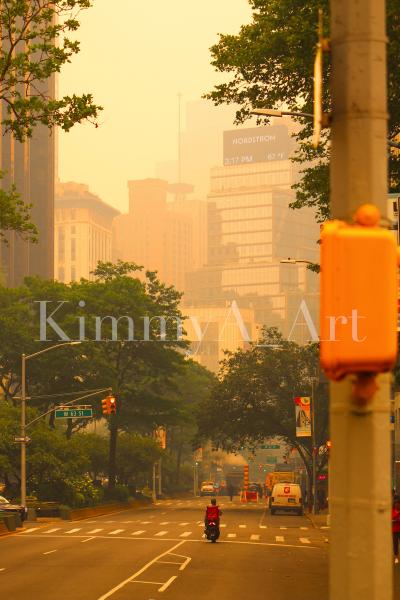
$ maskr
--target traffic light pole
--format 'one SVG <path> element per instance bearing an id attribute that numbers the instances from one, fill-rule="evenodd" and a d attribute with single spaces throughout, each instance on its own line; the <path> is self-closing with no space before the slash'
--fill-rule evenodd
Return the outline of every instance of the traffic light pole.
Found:
<path id="1" fill-rule="evenodd" d="M 331 455 L 331 493 L 330 600 L 392 600 L 391 496 L 390 485 L 390 422 L 389 375 L 382 375 L 376 379 L 379 387 L 367 409 L 356 411 L 353 404 L 351 378 L 331 384 L 330 423 L 332 444 Z M 331 208 L 333 218 L 349 221 L 357 207 L 367 202 L 374 203 L 385 217 L 387 210 L 387 115 L 386 40 L 385 29 L 386 13 L 384 0 L 330 0 L 331 17 L 332 87 Z"/>

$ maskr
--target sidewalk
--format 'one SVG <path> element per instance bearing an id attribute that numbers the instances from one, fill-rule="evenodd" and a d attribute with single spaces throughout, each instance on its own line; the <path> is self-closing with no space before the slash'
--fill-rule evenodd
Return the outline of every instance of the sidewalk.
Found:
<path id="1" fill-rule="evenodd" d="M 315 528 L 320 529 L 325 529 L 330 527 L 327 524 L 328 510 L 326 509 L 317 514 L 307 513 L 306 512 L 306 517 L 310 520 Z"/>

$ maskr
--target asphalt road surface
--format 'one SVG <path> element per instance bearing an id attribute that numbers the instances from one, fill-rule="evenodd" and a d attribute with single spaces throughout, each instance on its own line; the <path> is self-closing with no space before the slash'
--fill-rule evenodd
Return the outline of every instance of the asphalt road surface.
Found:
<path id="1" fill-rule="evenodd" d="M 204 512 L 207 502 L 206 498 L 177 501 L 163 501 L 145 509 L 125 511 L 111 515 L 73 522 L 59 521 L 45 524 L 27 523 L 23 531 L 0 539 L 0 592 L 2 600 L 151 600 L 164 597 L 173 600 L 203 600 L 210 597 L 226 600 L 269 597 L 278 600 L 294 597 L 298 600 L 323 600 L 328 598 L 328 547 L 326 530 L 314 528 L 308 518 L 281 514 L 271 517 L 263 506 L 245 505 L 224 498 L 219 502 L 223 511 L 220 541 L 213 545 L 202 537 Z"/>

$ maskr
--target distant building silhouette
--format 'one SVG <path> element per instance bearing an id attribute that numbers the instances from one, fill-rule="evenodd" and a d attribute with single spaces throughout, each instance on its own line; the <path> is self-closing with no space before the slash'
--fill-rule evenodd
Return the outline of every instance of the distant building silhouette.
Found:
<path id="1" fill-rule="evenodd" d="M 113 219 L 120 213 L 88 190 L 88 185 L 71 182 L 67 183 L 57 183 L 56 188 L 55 211 L 55 251 L 54 255 L 55 269 L 55 278 L 62 282 L 78 281 L 82 278 L 92 279 L 91 271 L 94 271 L 99 261 L 108 262 L 113 261 L 112 238 L 112 229 Z"/>

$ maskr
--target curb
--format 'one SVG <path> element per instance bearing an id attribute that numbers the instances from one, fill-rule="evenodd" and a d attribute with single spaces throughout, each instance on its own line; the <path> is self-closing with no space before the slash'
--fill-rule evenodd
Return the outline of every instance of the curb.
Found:
<path id="1" fill-rule="evenodd" d="M 153 503 L 144 501 L 134 501 L 127 504 L 117 504 L 77 509 L 61 510 L 61 519 L 75 521 L 100 516 L 142 507 L 149 506 Z"/>

